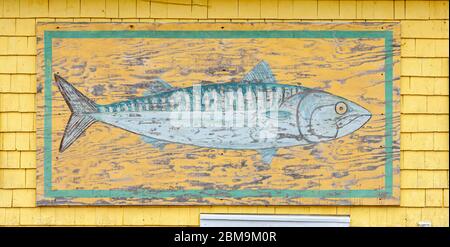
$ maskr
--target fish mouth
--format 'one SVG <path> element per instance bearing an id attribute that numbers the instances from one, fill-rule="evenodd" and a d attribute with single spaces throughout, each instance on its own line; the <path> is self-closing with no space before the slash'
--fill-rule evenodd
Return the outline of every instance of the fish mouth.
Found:
<path id="1" fill-rule="evenodd" d="M 365 124 L 370 119 L 372 115 L 370 113 L 368 114 L 353 114 L 341 117 L 336 123 L 338 128 L 341 128 L 355 121 L 361 122 L 359 121 L 363 120 L 363 124 Z"/>
<path id="2" fill-rule="evenodd" d="M 372 115 L 369 113 L 365 114 L 354 114 L 343 117 L 337 121 L 336 125 L 338 130 L 337 137 L 341 137 L 349 134 L 359 129 L 363 126 L 371 119 Z"/>

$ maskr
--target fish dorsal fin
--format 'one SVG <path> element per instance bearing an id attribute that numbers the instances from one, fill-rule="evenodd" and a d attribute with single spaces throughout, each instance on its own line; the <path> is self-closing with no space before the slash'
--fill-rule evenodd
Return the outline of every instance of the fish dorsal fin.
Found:
<path id="1" fill-rule="evenodd" d="M 244 83 L 276 83 L 276 80 L 268 63 L 264 61 L 261 61 L 249 72 L 246 74 L 242 81 Z"/>
<path id="2" fill-rule="evenodd" d="M 158 93 L 169 91 L 176 89 L 176 88 L 173 87 L 168 83 L 161 79 L 157 79 L 149 85 L 149 86 L 144 94 L 146 96 Z"/>

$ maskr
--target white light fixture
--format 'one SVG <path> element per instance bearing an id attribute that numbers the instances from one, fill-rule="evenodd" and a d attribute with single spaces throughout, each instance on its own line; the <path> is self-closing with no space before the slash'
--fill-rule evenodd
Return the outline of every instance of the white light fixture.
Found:
<path id="1" fill-rule="evenodd" d="M 419 227 L 431 227 L 432 225 L 430 221 L 419 221 L 418 224 Z"/>
<path id="2" fill-rule="evenodd" d="M 203 227 L 350 227 L 350 216 L 330 216 L 308 215 L 261 215 L 239 214 L 200 214 L 200 226 Z"/>

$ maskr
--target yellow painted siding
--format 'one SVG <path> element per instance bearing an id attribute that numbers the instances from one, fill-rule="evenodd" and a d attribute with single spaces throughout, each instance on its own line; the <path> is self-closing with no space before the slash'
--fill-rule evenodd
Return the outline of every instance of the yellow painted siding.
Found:
<path id="1" fill-rule="evenodd" d="M 448 60 L 449 22 L 448 1 L 383 0 L 377 1 L 345 0 L 162 0 L 153 2 L 141 0 L 0 0 L 0 225 L 199 225 L 199 213 L 313 214 L 351 215 L 351 226 L 417 226 L 418 221 L 431 221 L 434 226 L 449 226 L 449 135 L 449 79 Z M 256 21 L 260 22 L 309 21 L 313 20 L 340 21 L 401 21 L 402 36 L 401 87 L 402 100 L 401 135 L 401 206 L 380 207 L 288 206 L 253 207 L 249 206 L 117 207 L 35 207 L 35 189 L 36 145 L 35 132 L 36 48 L 35 25 L 39 21 L 88 22 L 172 22 Z"/>

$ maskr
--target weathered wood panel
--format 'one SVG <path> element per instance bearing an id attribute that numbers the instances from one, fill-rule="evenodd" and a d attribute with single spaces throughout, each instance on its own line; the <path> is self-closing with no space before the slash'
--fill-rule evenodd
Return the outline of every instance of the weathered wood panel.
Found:
<path id="1" fill-rule="evenodd" d="M 400 129 L 399 62 L 399 26 L 395 23 L 345 23 L 221 24 L 111 24 L 50 23 L 38 25 L 38 171 L 38 205 L 60 205 L 183 204 L 289 205 L 306 204 L 370 205 L 399 204 L 399 133 Z M 348 135 L 328 141 L 279 148 L 270 163 L 263 162 L 259 151 L 250 149 L 214 148 L 169 142 L 162 150 L 142 140 L 141 135 L 97 121 L 91 126 L 65 151 L 60 153 L 60 144 L 71 113 L 52 76 L 56 72 L 96 104 L 110 104 L 146 95 L 151 87 L 162 79 L 175 88 L 187 88 L 198 83 L 214 84 L 240 81 L 260 60 L 269 64 L 278 84 L 301 86 L 325 91 L 360 105 L 371 113 L 371 119 L 360 128 Z M 154 37 L 165 31 L 174 31 L 166 36 Z M 245 35 L 228 31 L 248 31 Z M 184 31 L 201 31 L 194 34 Z"/>

